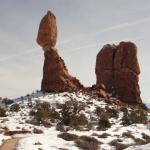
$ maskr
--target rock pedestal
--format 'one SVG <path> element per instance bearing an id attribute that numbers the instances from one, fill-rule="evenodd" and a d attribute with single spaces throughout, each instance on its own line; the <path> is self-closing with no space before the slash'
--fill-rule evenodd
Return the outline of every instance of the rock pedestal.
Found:
<path id="1" fill-rule="evenodd" d="M 50 50 L 45 51 L 44 56 L 45 54 L 45 60 L 43 70 L 43 78 L 41 87 L 42 91 L 49 92 L 58 92 L 71 91 L 76 90 L 84 88 L 83 87 L 78 80 L 74 77 L 73 77 L 69 74 L 67 69 L 62 58 L 60 57 L 59 56 L 57 51 L 51 48 Z"/>
<path id="2" fill-rule="evenodd" d="M 39 28 L 37 39 L 37 43 L 43 48 L 45 57 L 43 71 L 43 78 L 41 86 L 41 90 L 45 92 L 59 92 L 70 91 L 79 90 L 84 88 L 82 84 L 74 77 L 73 77 L 69 74 L 67 69 L 63 60 L 59 55 L 56 49 L 54 48 L 56 44 L 57 36 L 57 30 L 56 19 L 54 15 L 51 11 L 48 11 L 41 21 Z"/>

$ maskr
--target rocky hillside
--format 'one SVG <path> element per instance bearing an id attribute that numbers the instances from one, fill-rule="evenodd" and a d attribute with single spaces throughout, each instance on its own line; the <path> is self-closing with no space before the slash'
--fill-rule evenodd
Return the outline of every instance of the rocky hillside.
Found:
<path id="1" fill-rule="evenodd" d="M 17 150 L 28 150 L 29 146 L 31 150 L 76 150 L 80 149 L 85 150 L 121 150 L 131 146 L 144 145 L 150 142 L 150 124 L 148 124 L 149 116 L 150 114 L 148 109 L 144 106 L 135 108 L 131 105 L 128 106 L 124 105 L 120 105 L 114 103 L 115 99 L 111 98 L 112 103 L 108 104 L 104 99 L 91 94 L 80 92 L 76 92 L 70 93 L 66 92 L 60 93 L 44 93 L 39 91 L 27 96 L 12 100 L 6 99 L 1 100 L 0 117 L 0 136 L 1 144 L 3 139 L 7 139 L 18 136 L 22 137 L 17 146 Z"/>

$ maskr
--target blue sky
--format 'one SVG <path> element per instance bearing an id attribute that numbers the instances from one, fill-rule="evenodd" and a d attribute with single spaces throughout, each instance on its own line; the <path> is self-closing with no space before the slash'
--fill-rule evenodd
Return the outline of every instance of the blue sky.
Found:
<path id="1" fill-rule="evenodd" d="M 150 80 L 150 69 L 149 65 L 150 51 L 150 1 L 146 0 L 90 0 L 34 0 L 2 0 L 0 7 L 0 82 L 0 96 L 5 97 L 16 97 L 30 93 L 34 90 L 40 89 L 41 80 L 42 78 L 43 56 L 43 52 L 36 42 L 36 38 L 39 24 L 41 19 L 46 13 L 48 9 L 54 12 L 57 19 L 58 31 L 58 38 L 56 46 L 60 54 L 64 59 L 70 73 L 78 78 L 83 84 L 88 86 L 94 84 L 96 79 L 95 74 L 95 63 L 97 54 L 104 44 L 109 43 L 117 43 L 121 41 L 132 41 L 136 43 L 138 47 L 138 55 L 141 68 L 140 83 L 142 95 L 144 102 L 150 102 L 149 94 Z"/>

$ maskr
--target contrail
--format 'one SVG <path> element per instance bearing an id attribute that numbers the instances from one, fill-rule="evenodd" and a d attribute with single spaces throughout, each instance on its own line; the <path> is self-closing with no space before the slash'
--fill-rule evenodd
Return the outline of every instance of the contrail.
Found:
<path id="1" fill-rule="evenodd" d="M 13 55 L 3 58 L 0 59 L 0 62 L 2 62 L 12 59 L 22 56 L 28 55 L 32 53 L 36 53 L 34 52 L 36 51 L 40 48 L 34 48 L 27 51 L 26 49 L 23 53 L 21 53 Z"/>
<path id="2" fill-rule="evenodd" d="M 42 50 L 42 48 L 41 48 L 33 48 L 28 50 L 24 50 L 22 51 L 24 52 L 20 53 L 6 57 L 0 59 L 0 63 L 3 62 L 8 61 L 6 60 L 14 59 L 18 57 L 29 55 L 33 54 L 31 53 L 39 52 L 40 49 Z M 70 42 L 72 40 L 66 40 L 58 42 L 58 44 L 56 45 L 60 46 L 64 44 L 66 44 Z"/>
<path id="3" fill-rule="evenodd" d="M 113 43 L 114 44 L 120 42 L 120 39 L 112 41 L 110 41 L 99 43 L 93 43 L 86 45 L 84 45 L 80 47 L 75 48 L 69 51 L 70 52 L 74 52 L 85 49 L 86 48 L 99 47 L 99 48 L 105 45 L 106 44 L 112 44 Z M 122 41 L 124 40 L 125 41 L 132 41 L 130 40 L 134 41 L 144 39 L 141 37 L 137 38 L 123 38 Z"/>
<path id="4" fill-rule="evenodd" d="M 150 21 L 150 17 L 146 18 L 140 20 L 137 20 L 133 22 L 129 22 L 125 23 L 110 27 L 106 28 L 102 30 L 98 31 L 95 33 L 93 34 L 95 35 L 111 31 L 124 28 L 133 26 L 144 23 Z M 34 48 L 32 49 L 19 54 L 13 55 L 0 59 L 0 62 L 3 62 L 8 60 L 11 59 L 26 55 L 30 54 L 34 52 L 38 49 L 40 48 Z M 83 45 L 85 46 L 78 47 L 70 51 L 71 52 L 72 52 L 83 49 L 93 47 L 95 47 L 99 45 L 98 43 L 92 43 L 94 44 Z M 72 41 L 70 40 L 67 40 L 60 42 L 57 44 L 58 46 L 69 43 L 70 42 Z"/>
<path id="5" fill-rule="evenodd" d="M 110 27 L 104 29 L 96 32 L 95 33 L 94 35 L 97 35 L 98 34 L 107 32 L 115 30 L 124 28 L 133 26 L 137 25 L 150 21 L 150 17 L 147 17 L 149 18 L 145 18 L 140 20 L 133 21 L 135 22 L 130 22 L 124 23 Z"/>

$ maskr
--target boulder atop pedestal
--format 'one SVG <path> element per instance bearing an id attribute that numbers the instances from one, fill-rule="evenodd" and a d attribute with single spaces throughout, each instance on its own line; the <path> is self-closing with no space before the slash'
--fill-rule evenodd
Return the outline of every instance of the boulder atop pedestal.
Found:
<path id="1" fill-rule="evenodd" d="M 37 43 L 42 47 L 44 51 L 47 50 L 52 47 L 55 47 L 57 38 L 57 30 L 56 19 L 54 15 L 51 11 L 48 11 L 46 15 L 43 18 L 40 23 L 39 28 L 37 39 Z"/>
<path id="2" fill-rule="evenodd" d="M 116 97 L 124 102 L 128 103 L 129 104 L 137 104 L 141 103 L 140 90 L 138 82 L 139 80 L 140 69 L 137 57 L 137 48 L 135 44 L 131 42 L 120 42 L 119 45 L 112 45 L 108 44 L 104 46 L 100 52 L 98 53 L 96 63 L 96 70 L 95 68 L 97 79 L 97 83 L 95 84 L 99 85 L 103 83 L 106 87 L 107 91 L 111 93 Z"/>

